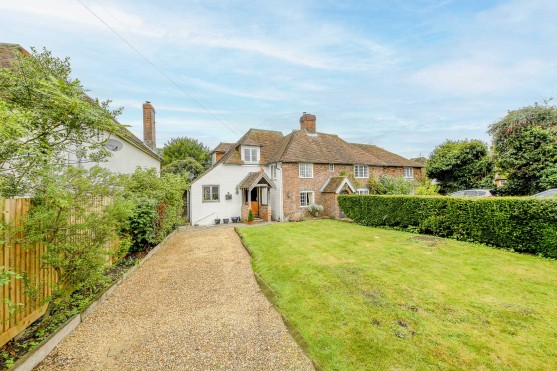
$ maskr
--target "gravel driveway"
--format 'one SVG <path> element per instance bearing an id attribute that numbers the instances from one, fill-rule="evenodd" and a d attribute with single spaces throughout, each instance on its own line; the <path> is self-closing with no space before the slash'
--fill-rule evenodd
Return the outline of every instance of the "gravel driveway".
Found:
<path id="1" fill-rule="evenodd" d="M 261 292 L 253 276 L 248 256 L 233 228 L 185 229 L 174 235 L 159 251 L 116 290 L 109 299 L 102 304 L 37 367 L 41 370 L 129 369 L 313 369 L 311 363 L 290 336 L 280 317 Z"/>

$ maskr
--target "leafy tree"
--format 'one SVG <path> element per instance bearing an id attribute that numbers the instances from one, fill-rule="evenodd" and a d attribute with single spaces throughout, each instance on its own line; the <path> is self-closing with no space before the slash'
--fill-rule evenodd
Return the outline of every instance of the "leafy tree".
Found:
<path id="1" fill-rule="evenodd" d="M 209 168 L 211 166 L 210 149 L 202 144 L 201 142 L 195 139 L 184 137 L 171 138 L 173 139 L 166 143 L 161 152 L 164 164 L 167 165 L 179 160 L 185 160 L 191 157 L 205 168 Z"/>
<path id="2" fill-rule="evenodd" d="M 479 140 L 468 140 L 454 141 L 449 140 L 436 147 L 430 156 L 426 166 L 426 173 L 429 178 L 439 181 L 441 193 L 448 193 L 459 190 L 472 188 L 493 187 L 494 165 L 489 153 L 487 144 Z"/>
<path id="3" fill-rule="evenodd" d="M 107 277 L 103 275 L 107 254 L 106 243 L 117 238 L 120 230 L 130 214 L 131 204 L 121 197 L 122 187 L 118 177 L 99 167 L 95 167 L 90 170 L 69 167 L 62 172 L 56 166 L 40 170 L 40 179 L 27 220 L 24 223 L 23 242 L 32 245 L 39 243 L 46 247 L 46 252 L 41 256 L 42 264 L 55 270 L 59 279 L 54 283 L 52 297 L 36 299 L 49 301 L 49 307 L 43 323 L 67 301 L 72 293 L 78 290 L 93 291 L 107 282 Z M 29 291 L 41 292 L 37 289 Z"/>
<path id="4" fill-rule="evenodd" d="M 187 176 L 189 174 L 193 174 L 196 178 L 206 170 L 199 162 L 192 158 L 188 158 L 183 160 L 177 160 L 163 167 L 162 174 L 166 174 L 169 173 L 183 176 Z"/>
<path id="5" fill-rule="evenodd" d="M 548 100 L 541 104 L 536 104 L 509 112 L 504 118 L 490 126 L 489 132 L 492 137 L 494 154 L 498 168 L 507 174 L 507 182 L 504 188 L 507 194 L 520 195 L 528 195 L 550 188 L 557 187 L 557 107 L 550 105 Z"/>
<path id="6" fill-rule="evenodd" d="M 69 60 L 56 58 L 46 49 L 40 53 L 32 48 L 32 54 L 26 56 L 14 50 L 15 58 L 10 68 L 0 69 L 0 141 L 0 193 L 6 196 L 28 193 L 38 179 L 41 169 L 46 165 L 67 165 L 69 153 L 73 153 L 80 158 L 99 162 L 111 155 L 104 147 L 103 132 L 114 132 L 119 129 L 114 119 L 122 110 L 108 110 L 109 101 L 99 102 L 88 97 L 79 80 L 70 78 L 71 70 Z"/>

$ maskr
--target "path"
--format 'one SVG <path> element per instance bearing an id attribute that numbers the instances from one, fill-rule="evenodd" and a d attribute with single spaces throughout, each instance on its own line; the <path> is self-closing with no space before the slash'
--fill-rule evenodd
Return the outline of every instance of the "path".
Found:
<path id="1" fill-rule="evenodd" d="M 38 366 L 39 370 L 128 369 L 312 369 L 311 363 L 290 336 L 280 317 L 261 292 L 253 276 L 248 256 L 233 228 L 185 229 L 174 235 L 159 251 L 116 290 L 109 299 L 102 304 Z"/>

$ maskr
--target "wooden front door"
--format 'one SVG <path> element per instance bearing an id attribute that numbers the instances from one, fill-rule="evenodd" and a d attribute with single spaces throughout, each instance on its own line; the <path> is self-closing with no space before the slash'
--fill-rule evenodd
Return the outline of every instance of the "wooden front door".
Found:
<path id="1" fill-rule="evenodd" d="M 257 188 L 253 188 L 251 192 L 251 208 L 254 216 L 259 216 L 259 191 L 258 193 L 259 189 Z"/>

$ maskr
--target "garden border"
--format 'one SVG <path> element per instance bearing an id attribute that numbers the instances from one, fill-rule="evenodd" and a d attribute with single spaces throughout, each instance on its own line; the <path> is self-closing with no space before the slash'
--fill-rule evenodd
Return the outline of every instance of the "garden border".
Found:
<path id="1" fill-rule="evenodd" d="M 312 363 L 313 367 L 318 371 L 324 370 L 322 366 L 310 356 L 309 347 L 305 339 L 288 318 L 286 315 L 281 313 L 275 300 L 279 296 L 263 278 L 263 277 L 252 269 L 255 279 L 264 295 L 269 302 L 281 317 L 282 320 L 291 336 Z M 238 236 L 244 248 L 247 252 L 251 259 L 253 259 L 253 251 L 245 242 L 239 231 L 239 227 L 234 227 L 234 230 Z"/>
<path id="2" fill-rule="evenodd" d="M 180 230 L 180 227 L 173 231 L 160 243 L 152 249 L 149 252 L 140 262 L 136 264 L 123 274 L 119 279 L 97 296 L 95 300 L 86 306 L 82 312 L 73 316 L 68 320 L 52 334 L 45 339 L 36 347 L 15 362 L 11 369 L 18 371 L 30 371 L 40 363 L 55 349 L 58 344 L 92 314 L 97 307 L 112 295 L 116 288 L 126 280 L 147 261 L 164 246 L 169 239 Z"/>

